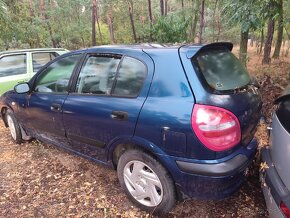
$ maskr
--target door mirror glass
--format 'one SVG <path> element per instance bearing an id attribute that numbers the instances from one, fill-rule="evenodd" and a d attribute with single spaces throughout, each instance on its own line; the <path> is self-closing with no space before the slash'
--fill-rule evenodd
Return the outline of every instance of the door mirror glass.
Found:
<path id="1" fill-rule="evenodd" d="M 28 83 L 19 83 L 21 84 L 17 84 L 14 88 L 15 92 L 19 94 L 21 94 L 26 93 L 30 91 L 30 88 Z"/>

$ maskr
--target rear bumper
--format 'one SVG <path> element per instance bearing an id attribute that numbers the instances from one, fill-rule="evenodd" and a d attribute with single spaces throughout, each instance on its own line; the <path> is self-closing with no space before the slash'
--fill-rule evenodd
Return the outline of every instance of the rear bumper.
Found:
<path id="1" fill-rule="evenodd" d="M 264 196 L 270 216 L 271 217 L 284 217 L 279 207 L 281 201 L 282 201 L 286 204 L 289 209 L 290 207 L 290 192 L 284 184 L 279 175 L 272 161 L 271 155 L 269 149 L 262 149 L 262 161 L 266 163 L 268 167 L 265 171 L 260 174 Z"/>
<path id="2" fill-rule="evenodd" d="M 247 168 L 251 163 L 255 155 L 257 147 L 257 143 L 256 140 L 252 140 L 247 147 L 242 147 L 229 156 L 222 159 L 201 161 L 197 162 L 196 160 L 184 159 L 169 157 L 175 161 L 171 166 L 167 167 L 171 174 L 182 197 L 188 197 L 198 199 L 203 199 L 207 200 L 214 199 L 220 199 L 228 197 L 238 190 L 244 181 L 244 175 Z"/>
<path id="3" fill-rule="evenodd" d="M 249 160 L 247 156 L 245 155 L 240 154 L 227 161 L 219 163 L 213 164 L 205 164 L 207 163 L 202 164 L 196 163 L 192 163 L 181 161 L 176 161 L 177 165 L 180 169 L 182 171 L 187 173 L 200 175 L 207 176 L 219 177 L 222 176 L 228 176 L 234 174 L 237 170 L 241 170 L 245 169 L 248 165 L 249 164 Z"/>

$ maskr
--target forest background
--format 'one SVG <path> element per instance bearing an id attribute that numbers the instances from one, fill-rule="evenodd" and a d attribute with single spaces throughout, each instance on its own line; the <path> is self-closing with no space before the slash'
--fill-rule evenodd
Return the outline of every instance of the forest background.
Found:
<path id="1" fill-rule="evenodd" d="M 134 0 L 23 0 L 0 0 L 0 50 L 24 48 L 53 47 L 61 47 L 71 50 L 105 44 L 159 43 L 206 43 L 222 41 L 230 41 L 239 46 L 238 54 L 241 61 L 246 65 L 248 58 L 248 45 L 255 47 L 256 53 L 263 57 L 260 61 L 264 64 L 269 64 L 272 57 L 276 59 L 282 56 L 288 56 L 290 47 L 290 1 L 282 0 Z"/>

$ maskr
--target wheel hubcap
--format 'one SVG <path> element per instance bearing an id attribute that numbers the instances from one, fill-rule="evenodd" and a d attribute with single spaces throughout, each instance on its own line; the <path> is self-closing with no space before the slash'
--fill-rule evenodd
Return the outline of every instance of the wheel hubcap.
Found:
<path id="1" fill-rule="evenodd" d="M 11 135 L 14 140 L 16 140 L 16 131 L 14 123 L 11 117 L 8 115 L 7 117 L 7 121 Z"/>
<path id="2" fill-rule="evenodd" d="M 138 161 L 131 161 L 126 164 L 124 171 L 124 180 L 127 188 L 132 196 L 140 203 L 146 206 L 153 207 L 157 206 L 162 200 L 163 196 L 163 190 L 162 185 L 158 177 L 154 171 L 147 165 L 142 162 Z"/>

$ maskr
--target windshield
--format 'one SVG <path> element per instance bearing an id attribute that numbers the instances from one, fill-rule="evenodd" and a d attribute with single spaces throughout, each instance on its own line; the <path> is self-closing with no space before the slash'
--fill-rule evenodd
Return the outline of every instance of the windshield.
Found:
<path id="1" fill-rule="evenodd" d="M 250 76 L 245 68 L 240 62 L 230 51 L 226 50 L 209 50 L 211 51 L 206 51 L 199 54 L 192 59 L 198 65 L 199 69 L 204 77 L 209 86 L 216 90 L 223 91 L 236 89 L 247 85 L 250 81 Z"/>

